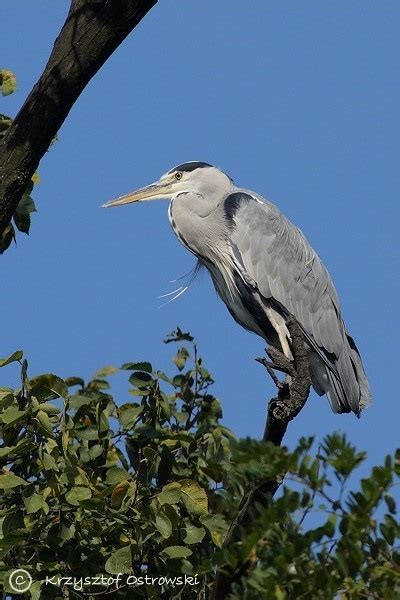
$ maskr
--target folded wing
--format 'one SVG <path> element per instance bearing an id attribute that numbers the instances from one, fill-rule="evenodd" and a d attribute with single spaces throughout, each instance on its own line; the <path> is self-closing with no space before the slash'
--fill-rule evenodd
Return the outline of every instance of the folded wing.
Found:
<path id="1" fill-rule="evenodd" d="M 358 350 L 352 338 L 347 334 L 340 310 L 337 294 L 328 272 L 300 230 L 293 225 L 279 210 L 276 206 L 252 193 L 241 191 L 232 194 L 225 199 L 225 213 L 231 225 L 229 235 L 232 252 L 240 270 L 257 289 L 261 296 L 271 302 L 282 315 L 293 314 L 299 323 L 307 343 L 312 351 L 310 361 L 314 387 L 319 394 L 327 393 L 334 412 L 347 412 L 351 410 L 357 414 L 371 401 L 369 388 Z"/>

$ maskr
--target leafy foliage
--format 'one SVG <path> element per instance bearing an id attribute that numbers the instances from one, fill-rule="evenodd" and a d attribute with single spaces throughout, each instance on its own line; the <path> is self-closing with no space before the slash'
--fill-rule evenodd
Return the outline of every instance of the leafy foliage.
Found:
<path id="1" fill-rule="evenodd" d="M 30 184 L 23 195 L 19 203 L 16 211 L 13 217 L 13 223 L 10 222 L 0 237 L 0 255 L 10 246 L 12 241 L 16 239 L 16 233 L 15 228 L 21 232 L 29 234 L 31 219 L 30 214 L 36 211 L 35 205 L 30 195 L 33 189 L 33 185 L 39 182 L 39 176 L 35 173 Z M 16 91 L 17 85 L 15 76 L 11 71 L 0 69 L 0 90 L 2 95 L 6 96 Z M 13 121 L 12 118 L 0 113 L 0 144 Z M 1 187 L 0 189 L 0 198 L 1 196 Z"/>
<path id="2" fill-rule="evenodd" d="M 154 369 L 150 362 L 130 362 L 120 368 L 128 375 L 130 400 L 117 404 L 111 395 L 108 377 L 118 370 L 110 366 L 100 370 L 88 383 L 76 376 L 64 380 L 50 373 L 28 379 L 27 365 L 19 351 L 0 362 L 3 367 L 17 361 L 21 364 L 21 389 L 0 388 L 0 426 L 2 431 L 0 490 L 0 570 L 5 592 L 14 599 L 9 577 L 16 567 L 28 569 L 34 585 L 21 598 L 99 597 L 99 587 L 86 586 L 83 592 L 64 585 L 45 584 L 46 576 L 54 578 L 123 574 L 111 597 L 160 598 L 209 598 L 217 567 L 233 571 L 236 581 L 230 598 L 344 598 L 399 598 L 400 590 L 399 524 L 396 518 L 396 501 L 392 491 L 400 476 L 400 455 L 388 456 L 383 466 L 375 467 L 355 492 L 348 489 L 350 478 L 366 456 L 357 450 L 340 434 L 329 435 L 314 452 L 312 439 L 301 439 L 294 452 L 250 439 L 239 441 L 221 422 L 222 413 L 219 401 L 210 392 L 212 377 L 204 366 L 192 337 L 177 329 L 167 340 L 185 344 L 172 359 L 178 371 L 171 376 Z M 259 482 L 280 477 L 288 473 L 275 499 L 254 508 L 251 525 L 241 532 L 240 540 L 226 548 L 222 542 L 245 494 Z M 197 577 L 195 585 L 177 585 L 149 580 L 129 591 L 126 577 Z M 254 569 L 244 573 L 243 566 L 253 557 Z"/>
<path id="3" fill-rule="evenodd" d="M 0 88 L 2 96 L 6 96 L 13 93 L 17 89 L 17 84 L 15 76 L 12 72 L 8 70 L 0 69 Z"/>

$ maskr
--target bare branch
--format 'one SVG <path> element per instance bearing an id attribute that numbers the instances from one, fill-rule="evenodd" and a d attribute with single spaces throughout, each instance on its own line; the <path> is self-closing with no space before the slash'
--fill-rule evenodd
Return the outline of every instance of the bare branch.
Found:
<path id="1" fill-rule="evenodd" d="M 120 44 L 155 4 L 157 0 L 73 0 L 66 20 L 56 40 L 47 65 L 6 134 L 0 145 L 0 236 L 8 225 L 25 190 L 41 159 L 47 150 L 75 102 L 90 80 Z"/>

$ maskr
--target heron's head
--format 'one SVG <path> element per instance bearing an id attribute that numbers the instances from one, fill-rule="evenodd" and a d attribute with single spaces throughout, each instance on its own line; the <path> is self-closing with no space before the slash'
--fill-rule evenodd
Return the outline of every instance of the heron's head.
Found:
<path id="1" fill-rule="evenodd" d="M 229 193 L 232 188 L 233 184 L 232 180 L 224 173 L 215 167 L 207 163 L 195 161 L 191 161 L 177 166 L 161 176 L 158 181 L 106 203 L 102 207 L 112 207 L 135 202 L 162 199 L 172 199 L 181 194 L 189 194 L 197 196 L 199 202 L 205 201 L 209 202 L 212 199 L 219 199 Z"/>

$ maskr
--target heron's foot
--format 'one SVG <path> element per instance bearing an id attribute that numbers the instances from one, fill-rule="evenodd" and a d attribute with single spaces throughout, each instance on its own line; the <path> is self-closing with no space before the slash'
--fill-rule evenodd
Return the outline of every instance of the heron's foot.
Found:
<path id="1" fill-rule="evenodd" d="M 279 380 L 274 371 L 274 369 L 279 370 L 280 370 L 273 362 L 269 361 L 265 358 L 264 357 L 260 357 L 255 359 L 255 360 L 264 366 L 272 379 L 274 383 L 279 390 L 282 389 L 285 384 L 285 383 Z"/>
<path id="2" fill-rule="evenodd" d="M 292 361 L 286 357 L 283 353 L 272 346 L 266 348 L 266 352 L 269 358 L 271 359 L 274 366 L 273 368 L 286 374 L 294 377 L 296 373 Z"/>
<path id="3" fill-rule="evenodd" d="M 290 420 L 291 408 L 287 401 L 277 398 L 273 398 L 269 403 L 268 408 L 268 412 L 271 417 L 276 420 L 284 422 Z M 284 387 L 287 384 L 283 384 Z"/>
<path id="4" fill-rule="evenodd" d="M 296 373 L 294 366 L 291 360 L 287 358 L 284 354 L 272 346 L 265 349 L 268 356 L 271 360 L 269 360 L 263 357 L 259 358 L 256 358 L 256 361 L 263 365 L 272 379 L 275 385 L 281 390 L 285 384 L 279 380 L 274 371 L 278 371 L 286 374 L 293 378 Z"/>

